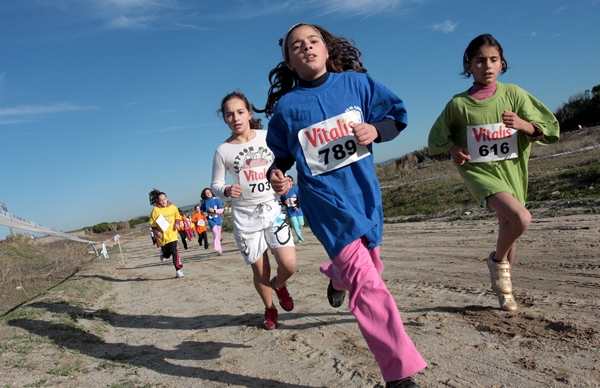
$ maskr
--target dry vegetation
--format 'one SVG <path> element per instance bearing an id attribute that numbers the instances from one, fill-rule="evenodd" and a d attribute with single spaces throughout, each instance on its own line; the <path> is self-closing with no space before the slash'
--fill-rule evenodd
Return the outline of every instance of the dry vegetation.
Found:
<path id="1" fill-rule="evenodd" d="M 91 246 L 78 242 L 62 239 L 48 239 L 53 241 L 42 243 L 43 239 L 32 240 L 28 234 L 17 234 L 7 238 L 6 243 L 0 245 L 0 315 L 9 311 L 15 307 L 55 286 L 79 271 L 85 264 L 97 258 Z M 103 235 L 87 236 L 94 241 L 104 241 L 113 237 L 115 233 L 108 233 Z M 109 253 L 118 254 L 118 246 L 109 247 Z"/>
<path id="2" fill-rule="evenodd" d="M 415 221 L 443 216 L 456 218 L 467 212 L 481 214 L 486 212 L 472 198 L 457 172 L 453 162 L 446 157 L 440 160 L 428 158 L 427 149 L 423 149 L 376 168 L 383 190 L 384 213 L 388 221 L 398 222 L 405 221 Z M 600 168 L 600 127 L 593 127 L 562 134 L 559 142 L 551 146 L 533 145 L 529 167 L 530 176 L 528 202 L 529 210 L 542 209 L 547 212 L 557 208 L 565 208 L 573 206 L 588 206 L 591 211 L 598 211 L 600 195 Z M 551 157 L 549 156 L 563 153 L 564 155 Z"/>
<path id="3" fill-rule="evenodd" d="M 467 210 L 473 217 L 485 217 L 487 212 L 476 205 L 466 190 L 451 161 L 430 159 L 425 148 L 376 168 L 383 190 L 385 216 L 391 222 L 403 222 L 438 217 L 462 218 Z M 560 142 L 550 147 L 534 145 L 530 165 L 530 210 L 535 211 L 545 211 L 547 215 L 564 215 L 567 208 L 575 206 L 585 206 L 588 212 L 600 212 L 600 184 L 594 182 L 600 182 L 600 148 L 568 154 L 560 157 L 544 158 L 549 155 L 598 146 L 600 142 L 600 126 L 563 134 Z M 75 273 L 88 262 L 97 258 L 90 246 L 77 242 L 60 240 L 45 244 L 36 244 L 27 235 L 16 235 L 0 246 L 0 315 L 54 286 Z M 104 241 L 114 236 L 116 230 L 87 237 L 96 241 Z M 109 248 L 110 253 L 118 254 L 118 247 Z M 137 230 L 141 238 L 147 237 L 144 230 Z"/>

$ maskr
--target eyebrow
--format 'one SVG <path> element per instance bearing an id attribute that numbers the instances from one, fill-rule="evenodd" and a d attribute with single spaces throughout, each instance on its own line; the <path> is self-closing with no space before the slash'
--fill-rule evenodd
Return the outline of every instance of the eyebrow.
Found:
<path id="1" fill-rule="evenodd" d="M 317 37 L 315 38 L 321 39 L 321 38 L 318 34 L 315 34 L 307 36 L 307 38 L 312 38 Z M 290 42 L 290 46 L 291 46 L 304 39 L 297 39 L 297 40 Z"/>

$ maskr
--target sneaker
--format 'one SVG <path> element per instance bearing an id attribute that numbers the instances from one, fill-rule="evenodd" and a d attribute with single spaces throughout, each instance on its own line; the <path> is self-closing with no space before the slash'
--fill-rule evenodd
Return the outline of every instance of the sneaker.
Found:
<path id="1" fill-rule="evenodd" d="M 181 270 L 177 270 L 176 273 L 176 278 L 180 278 L 184 277 L 184 275 L 182 271 Z"/>
<path id="2" fill-rule="evenodd" d="M 512 293 L 510 294 L 498 294 L 498 298 L 500 305 L 501 309 L 507 311 L 515 311 L 517 310 L 517 306 L 516 302 Z"/>
<path id="3" fill-rule="evenodd" d="M 414 381 L 411 376 L 407 378 L 390 382 L 386 382 L 385 388 L 420 388 L 420 386 L 414 382 Z"/>
<path id="4" fill-rule="evenodd" d="M 223 255 L 222 251 L 218 251 L 217 254 L 218 256 L 222 256 Z"/>
<path id="5" fill-rule="evenodd" d="M 488 258 L 487 262 L 488 268 L 490 272 L 490 277 L 492 285 L 492 290 L 498 294 L 512 294 L 512 287 L 510 269 L 510 265 L 508 261 L 504 262 L 494 262 L 493 259 L 495 252 L 491 252 Z"/>
<path id="6" fill-rule="evenodd" d="M 337 290 L 333 287 L 331 279 L 330 281 L 327 290 L 327 296 L 329 303 L 332 307 L 337 308 L 341 306 L 345 299 L 345 296 L 346 292 L 342 290 Z"/>
<path id="7" fill-rule="evenodd" d="M 162 252 L 159 257 L 161 262 L 164 262 L 165 260 L 165 258 L 162 254 Z"/>
<path id="8" fill-rule="evenodd" d="M 294 307 L 294 303 L 292 298 L 289 293 L 285 284 L 280 288 L 275 287 L 277 277 L 276 276 L 271 279 L 271 286 L 275 292 L 279 300 L 281 307 L 286 311 L 292 311 Z"/>
<path id="9" fill-rule="evenodd" d="M 264 320 L 263 325 L 267 330 L 271 330 L 275 328 L 277 326 L 278 312 L 276 308 L 271 308 L 273 309 L 265 309 Z"/>

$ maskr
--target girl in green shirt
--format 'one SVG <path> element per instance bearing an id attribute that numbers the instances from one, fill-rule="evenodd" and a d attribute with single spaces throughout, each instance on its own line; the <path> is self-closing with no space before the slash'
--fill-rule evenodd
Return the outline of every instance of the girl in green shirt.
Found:
<path id="1" fill-rule="evenodd" d="M 429 134 L 429 151 L 431 155 L 449 152 L 469 190 L 479 203 L 496 211 L 499 225 L 499 231 L 495 251 L 490 253 L 487 262 L 493 289 L 498 296 L 500 307 L 508 311 L 514 311 L 518 308 L 513 295 L 510 270 L 515 260 L 517 239 L 530 227 L 531 215 L 525 207 L 528 181 L 528 165 L 531 143 L 535 141 L 545 145 L 555 143 L 559 138 L 559 125 L 552 112 L 534 97 L 516 85 L 497 83 L 498 75 L 507 71 L 507 65 L 501 45 L 490 34 L 483 34 L 471 41 L 463 56 L 463 75 L 468 78 L 472 75 L 475 81 L 470 89 L 453 97 L 435 122 Z"/>

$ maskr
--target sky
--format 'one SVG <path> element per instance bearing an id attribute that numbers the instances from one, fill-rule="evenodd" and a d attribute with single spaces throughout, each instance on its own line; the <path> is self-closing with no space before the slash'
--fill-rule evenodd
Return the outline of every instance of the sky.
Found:
<path id="1" fill-rule="evenodd" d="M 363 54 L 363 64 L 373 78 L 387 86 L 405 102 L 410 124 L 394 141 L 373 146 L 376 163 L 394 159 L 426 146 L 429 129 L 451 96 L 469 88 L 473 80 L 461 76 L 463 52 L 471 40 L 482 33 L 490 33 L 502 44 L 509 68 L 498 81 L 520 85 L 554 111 L 568 98 L 600 83 L 600 0 L 324 0 L 263 1 L 251 0 L 8 0 L 0 2 L 0 198 L 10 213 L 58 231 L 70 231 L 104 222 L 119 222 L 151 213 L 148 194 L 154 187 L 165 192 L 173 203 L 181 207 L 199 203 L 201 190 L 210 185 L 214 149 L 228 137 L 229 129 L 216 113 L 223 95 L 240 89 L 256 107 L 264 107 L 269 86 L 268 73 L 282 60 L 278 41 L 292 25 L 301 21 L 319 25 L 336 35 L 352 39 Z M 0 226 L 0 239 L 8 233 L 8 228 Z"/>

